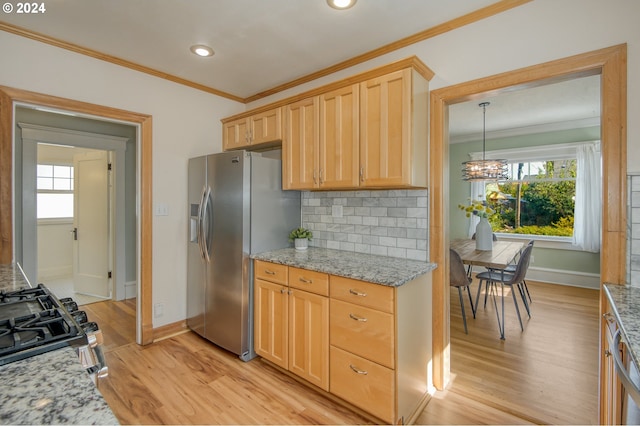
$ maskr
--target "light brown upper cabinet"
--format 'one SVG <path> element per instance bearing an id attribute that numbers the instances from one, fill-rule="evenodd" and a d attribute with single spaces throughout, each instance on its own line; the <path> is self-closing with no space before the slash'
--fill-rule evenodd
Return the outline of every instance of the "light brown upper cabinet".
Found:
<path id="1" fill-rule="evenodd" d="M 281 114 L 282 108 L 278 107 L 273 109 L 245 117 L 233 120 L 227 122 L 223 122 L 223 150 L 243 149 L 252 146 L 259 146 L 271 143 L 278 142 L 282 139 L 282 121 Z"/>
<path id="2" fill-rule="evenodd" d="M 360 110 L 360 186 L 377 188 L 392 187 L 427 187 L 428 127 L 428 81 L 412 69 L 408 68 L 365 81 L 360 86 L 361 103 Z"/>
<path id="3" fill-rule="evenodd" d="M 358 108 L 359 88 L 356 84 L 313 97 L 285 106 L 283 145 L 283 189 L 326 189 L 349 188 L 358 186 L 359 146 Z"/>
<path id="4" fill-rule="evenodd" d="M 426 188 L 428 172 L 428 111 L 429 81 L 434 74 L 427 66 L 414 56 L 329 84 L 223 120 L 223 149 L 258 149 L 282 142 L 283 189 L 300 190 L 318 190 L 370 188 Z"/>

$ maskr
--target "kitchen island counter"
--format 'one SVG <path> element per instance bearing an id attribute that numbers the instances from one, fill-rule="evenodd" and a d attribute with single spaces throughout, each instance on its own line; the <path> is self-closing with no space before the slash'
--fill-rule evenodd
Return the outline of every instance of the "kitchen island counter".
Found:
<path id="1" fill-rule="evenodd" d="M 119 424 L 117 419 L 87 372 L 82 366 L 75 350 L 67 346 L 0 366 L 0 424 Z M 0 291 L 7 292 L 31 287 L 17 264 L 1 264 L 0 269 Z"/>
<path id="2" fill-rule="evenodd" d="M 437 265 L 433 263 L 345 251 L 312 247 L 305 250 L 298 250 L 290 248 L 275 250 L 251 255 L 252 259 L 265 261 L 329 274 L 394 287 L 400 286 L 422 275 L 435 269 Z"/>

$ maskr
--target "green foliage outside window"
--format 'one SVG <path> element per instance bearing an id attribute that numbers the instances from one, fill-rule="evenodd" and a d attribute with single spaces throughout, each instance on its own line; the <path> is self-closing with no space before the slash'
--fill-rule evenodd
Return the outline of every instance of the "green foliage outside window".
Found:
<path id="1" fill-rule="evenodd" d="M 528 163 L 519 163 L 517 167 L 517 176 L 513 176 L 513 181 L 487 185 L 487 203 L 495 212 L 489 219 L 494 232 L 569 237 L 573 235 L 573 226 L 575 202 L 575 190 L 576 160 L 567 160 L 565 161 L 549 161 L 538 164 L 538 172 L 534 175 L 523 175 L 523 166 Z"/>

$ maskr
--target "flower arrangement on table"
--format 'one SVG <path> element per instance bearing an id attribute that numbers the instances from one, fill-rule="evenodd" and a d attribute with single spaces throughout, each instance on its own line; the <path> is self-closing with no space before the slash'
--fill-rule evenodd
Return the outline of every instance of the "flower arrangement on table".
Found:
<path id="1" fill-rule="evenodd" d="M 471 217 L 472 214 L 481 218 L 487 218 L 492 215 L 495 211 L 488 206 L 485 205 L 485 203 L 477 200 L 471 200 L 469 205 L 458 204 L 458 208 L 466 212 L 466 217 Z"/>

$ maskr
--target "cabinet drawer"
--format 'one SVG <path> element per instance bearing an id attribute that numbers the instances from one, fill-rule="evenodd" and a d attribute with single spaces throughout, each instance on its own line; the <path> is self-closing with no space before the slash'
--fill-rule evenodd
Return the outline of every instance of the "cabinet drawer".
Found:
<path id="1" fill-rule="evenodd" d="M 329 279 L 327 274 L 293 267 L 289 267 L 289 286 L 310 292 L 325 296 L 329 296 Z"/>
<path id="2" fill-rule="evenodd" d="M 256 260 L 254 266 L 255 266 L 254 270 L 255 278 L 264 280 L 285 285 L 287 285 L 288 279 L 288 267 L 284 265 L 267 262 Z"/>
<path id="3" fill-rule="evenodd" d="M 395 376 L 394 371 L 335 347 L 331 345 L 330 350 L 330 392 L 383 420 L 389 424 L 394 424 L 395 390 Z"/>
<path id="4" fill-rule="evenodd" d="M 394 288 L 387 286 L 331 275 L 330 284 L 330 294 L 331 298 L 343 300 L 352 303 L 390 313 L 394 313 Z"/>
<path id="5" fill-rule="evenodd" d="M 395 368 L 395 358 L 394 315 L 334 299 L 330 299 L 330 344 L 343 349 L 390 368 Z"/>

